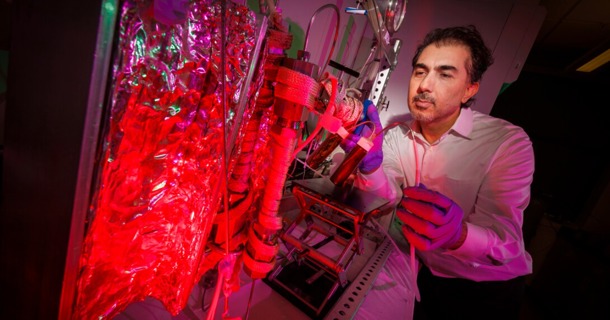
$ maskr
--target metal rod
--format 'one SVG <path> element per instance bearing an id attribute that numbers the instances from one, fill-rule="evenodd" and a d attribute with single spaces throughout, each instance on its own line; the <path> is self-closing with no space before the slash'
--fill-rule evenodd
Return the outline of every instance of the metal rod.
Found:
<path id="1" fill-rule="evenodd" d="M 248 301 L 247 306 L 245 317 L 245 320 L 248 320 L 249 316 L 250 309 L 251 305 L 251 301 L 252 301 L 255 284 L 257 279 L 253 279 L 251 283 L 251 287 Z"/>

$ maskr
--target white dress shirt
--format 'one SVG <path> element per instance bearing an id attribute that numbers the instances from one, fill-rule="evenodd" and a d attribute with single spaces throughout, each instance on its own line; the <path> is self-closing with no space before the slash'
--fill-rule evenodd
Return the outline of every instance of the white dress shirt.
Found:
<path id="1" fill-rule="evenodd" d="M 384 136 L 382 170 L 378 170 L 369 175 L 358 175 L 355 186 L 368 190 L 374 190 L 397 204 L 402 196 L 402 188 L 422 183 L 429 189 L 437 191 L 450 198 L 462 208 L 468 231 L 464 244 L 455 250 L 440 249 L 429 251 L 416 251 L 422 261 L 436 276 L 463 278 L 479 281 L 506 280 L 532 272 L 532 259 L 524 246 L 522 229 L 523 213 L 529 202 L 534 170 L 534 155 L 531 141 L 523 129 L 508 122 L 467 108 L 463 108 L 454 126 L 437 141 L 431 144 L 423 138 L 418 127 L 409 128 L 406 124 L 389 129 Z M 404 246 L 406 242 L 396 218 L 391 217 L 393 221 L 388 223 L 392 237 Z"/>

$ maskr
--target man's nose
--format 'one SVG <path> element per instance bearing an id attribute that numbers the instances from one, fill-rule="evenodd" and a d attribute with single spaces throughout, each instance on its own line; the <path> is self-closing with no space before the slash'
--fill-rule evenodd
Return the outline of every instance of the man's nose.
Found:
<path id="1" fill-rule="evenodd" d="M 431 91 L 433 87 L 433 80 L 429 73 L 421 80 L 420 84 L 419 82 L 418 91 L 421 92 L 431 92 Z"/>

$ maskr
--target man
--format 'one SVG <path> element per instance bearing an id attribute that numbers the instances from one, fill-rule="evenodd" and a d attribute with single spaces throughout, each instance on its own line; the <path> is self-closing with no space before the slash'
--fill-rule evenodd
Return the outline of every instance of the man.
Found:
<path id="1" fill-rule="evenodd" d="M 413 247 L 422 265 L 417 276 L 421 298 L 415 309 L 414 318 L 451 319 L 474 318 L 517 318 L 524 287 L 524 276 L 532 272 L 532 261 L 524 246 L 522 230 L 523 213 L 529 202 L 534 169 L 534 155 L 531 141 L 522 129 L 503 120 L 471 110 L 469 106 L 478 90 L 482 75 L 493 62 L 493 56 L 474 26 L 437 29 L 430 32 L 417 49 L 412 62 L 413 69 L 409 83 L 408 105 L 412 120 L 399 126 L 388 127 L 383 139 L 382 151 L 369 153 L 361 165 L 368 170 L 357 175 L 356 186 L 384 194 L 396 204 L 395 218 L 389 234 Z M 381 127 L 377 114 L 368 115 L 377 123 L 377 132 Z"/>

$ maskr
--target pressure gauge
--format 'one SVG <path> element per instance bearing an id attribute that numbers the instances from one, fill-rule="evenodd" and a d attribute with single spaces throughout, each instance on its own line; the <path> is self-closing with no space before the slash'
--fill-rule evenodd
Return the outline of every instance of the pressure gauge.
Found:
<path id="1" fill-rule="evenodd" d="M 406 11 L 407 0 L 387 0 L 387 8 L 385 12 L 385 21 L 386 27 L 389 33 L 392 34 L 396 32 L 402 24 Z"/>

